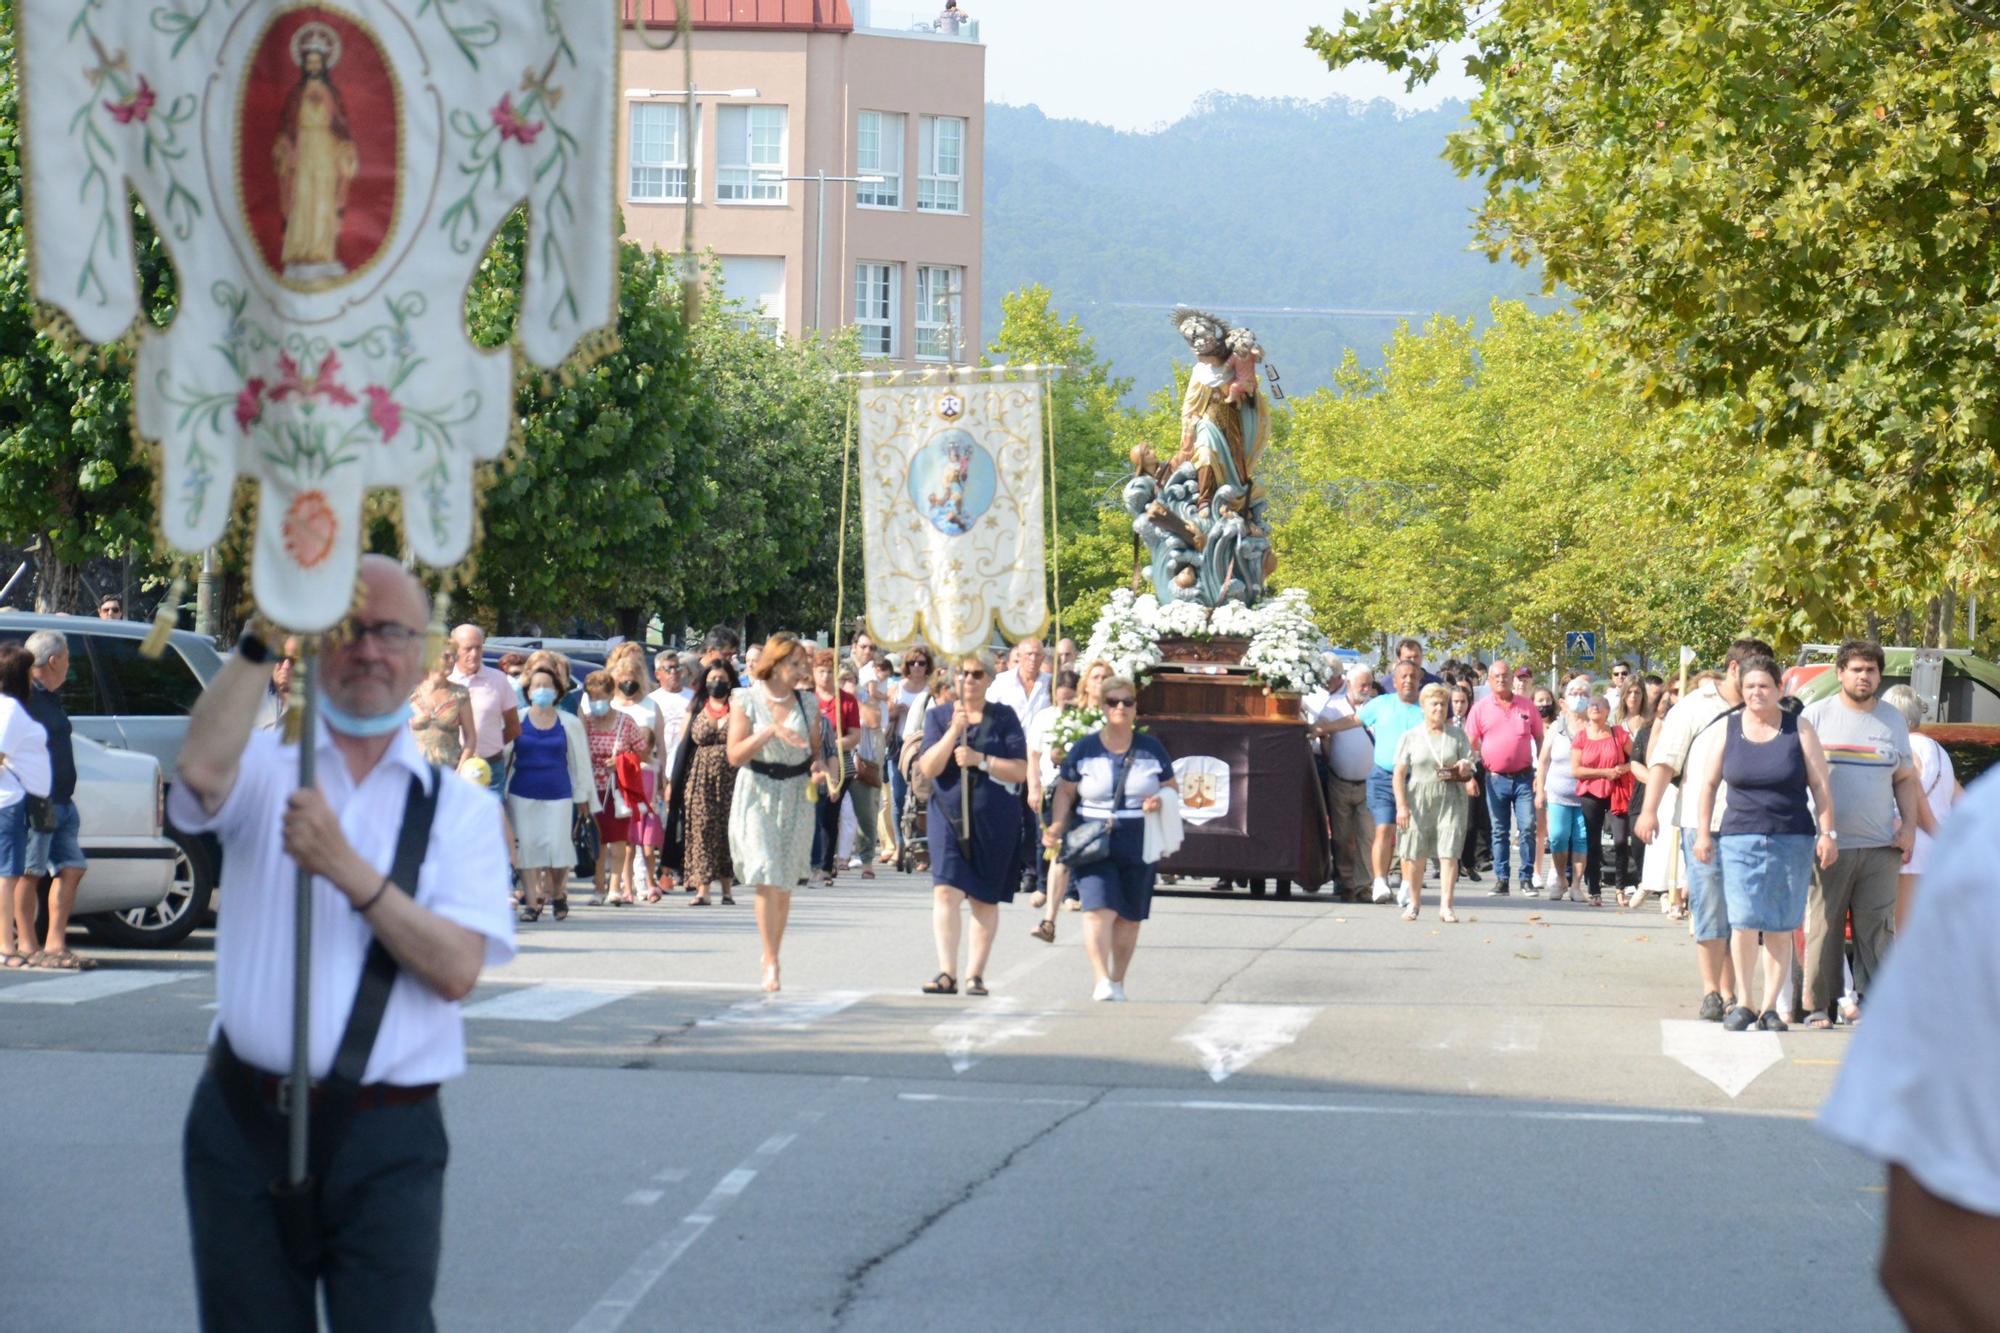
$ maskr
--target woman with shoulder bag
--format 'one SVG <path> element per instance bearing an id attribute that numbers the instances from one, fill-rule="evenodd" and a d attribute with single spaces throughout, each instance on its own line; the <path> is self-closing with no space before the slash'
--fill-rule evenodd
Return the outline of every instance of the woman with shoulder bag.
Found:
<path id="1" fill-rule="evenodd" d="M 729 812 L 729 840 L 738 882 L 753 886 L 764 973 L 762 987 L 767 993 L 781 990 L 780 953 L 795 887 L 806 882 L 810 869 L 815 825 L 812 785 L 828 777 L 821 755 L 831 740 L 823 717 L 804 687 L 813 669 L 809 652 L 795 635 L 780 632 L 766 641 L 751 672 L 752 682 L 733 696 L 726 745 L 728 761 L 738 769 Z"/>
<path id="2" fill-rule="evenodd" d="M 695 893 L 688 905 L 702 908 L 711 905 L 710 892 L 719 890 L 724 905 L 734 905 L 729 823 L 737 771 L 727 759 L 727 741 L 731 699 L 741 686 L 733 665 L 720 658 L 701 671 L 701 700 L 689 715 L 671 770 L 664 857 Z"/>
<path id="3" fill-rule="evenodd" d="M 924 748 L 916 769 L 932 783 L 928 828 L 934 889 L 933 924 L 940 971 L 921 991 L 932 996 L 958 993 L 957 959 L 962 931 L 961 904 L 969 902 L 973 928 L 967 954 L 966 995 L 987 996 L 983 975 L 998 928 L 998 904 L 1011 901 L 1021 878 L 1020 832 L 1023 809 L 1019 789 L 1027 777 L 1026 741 L 1022 723 L 1008 705 L 989 701 L 987 694 L 995 670 L 985 654 L 961 655 L 956 670 L 957 703 L 932 708 L 925 718 Z"/>
<path id="4" fill-rule="evenodd" d="M 1061 766 L 1052 815 L 1043 839 L 1049 848 L 1058 849 L 1082 901 L 1085 948 L 1094 972 L 1094 1001 L 1125 1001 L 1124 983 L 1144 921 L 1149 917 L 1158 861 L 1171 844 L 1148 854 L 1148 821 L 1157 817 L 1174 831 L 1166 836 L 1176 844 L 1179 824 L 1178 788 L 1171 758 L 1160 741 L 1136 731 L 1137 689 L 1132 681 L 1114 676 L 1104 681 L 1098 696 L 1104 719 L 1101 729 L 1071 745 Z"/>

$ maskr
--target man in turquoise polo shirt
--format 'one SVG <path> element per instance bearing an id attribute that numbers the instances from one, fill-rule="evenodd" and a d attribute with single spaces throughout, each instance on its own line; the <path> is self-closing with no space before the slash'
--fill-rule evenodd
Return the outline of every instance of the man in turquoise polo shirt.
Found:
<path id="1" fill-rule="evenodd" d="M 1417 701 L 1422 682 L 1422 667 L 1416 662 L 1405 660 L 1396 663 L 1393 673 L 1394 694 L 1378 696 L 1361 707 L 1354 716 L 1337 719 L 1326 727 L 1329 735 L 1356 726 L 1364 727 L 1374 745 L 1373 768 L 1367 780 L 1367 803 L 1376 823 L 1371 851 L 1372 899 L 1379 904 L 1395 898 L 1387 878 L 1393 856 L 1397 831 L 1393 773 L 1396 753 L 1402 734 L 1423 721 L 1423 711 Z"/>

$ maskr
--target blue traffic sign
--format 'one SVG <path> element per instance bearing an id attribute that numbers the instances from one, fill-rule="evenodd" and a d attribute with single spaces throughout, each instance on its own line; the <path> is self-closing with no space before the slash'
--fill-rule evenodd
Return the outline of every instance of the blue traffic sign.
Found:
<path id="1" fill-rule="evenodd" d="M 1574 659 L 1585 662 L 1595 661 L 1597 653 L 1597 637 L 1594 631 L 1571 631 L 1566 634 L 1566 651 Z"/>

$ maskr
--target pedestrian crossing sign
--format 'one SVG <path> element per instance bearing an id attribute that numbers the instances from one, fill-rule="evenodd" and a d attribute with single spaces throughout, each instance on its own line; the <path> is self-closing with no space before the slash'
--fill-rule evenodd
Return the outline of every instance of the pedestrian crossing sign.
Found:
<path id="1" fill-rule="evenodd" d="M 1571 631 L 1566 634 L 1566 651 L 1573 659 L 1584 662 L 1594 661 L 1596 657 L 1597 639 L 1596 633 L 1591 631 Z"/>

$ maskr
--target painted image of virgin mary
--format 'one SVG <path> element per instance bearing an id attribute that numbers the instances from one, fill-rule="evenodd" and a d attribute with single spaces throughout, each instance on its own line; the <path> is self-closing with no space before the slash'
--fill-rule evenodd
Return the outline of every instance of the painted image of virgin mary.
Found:
<path id="1" fill-rule="evenodd" d="M 340 37 L 329 25 L 315 22 L 300 26 L 290 47 L 301 76 L 282 106 L 273 156 L 284 228 L 281 260 L 284 277 L 293 282 L 318 283 L 346 277 L 347 269 L 336 255 L 350 188 L 360 164 L 356 144 L 339 91 L 330 77 L 342 54 Z"/>

